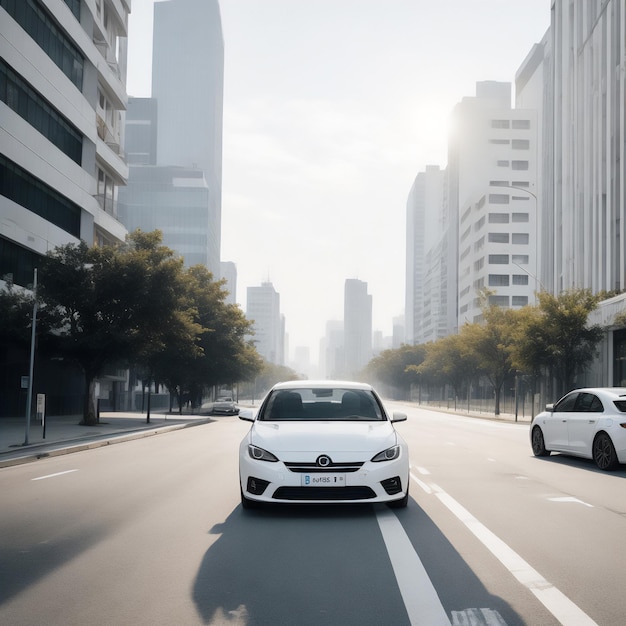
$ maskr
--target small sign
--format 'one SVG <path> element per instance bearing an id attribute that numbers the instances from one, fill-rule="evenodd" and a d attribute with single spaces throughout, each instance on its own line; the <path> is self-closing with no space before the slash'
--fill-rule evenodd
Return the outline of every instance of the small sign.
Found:
<path id="1" fill-rule="evenodd" d="M 21 376 L 21 388 L 24 389 L 28 389 L 29 385 L 29 376 Z"/>

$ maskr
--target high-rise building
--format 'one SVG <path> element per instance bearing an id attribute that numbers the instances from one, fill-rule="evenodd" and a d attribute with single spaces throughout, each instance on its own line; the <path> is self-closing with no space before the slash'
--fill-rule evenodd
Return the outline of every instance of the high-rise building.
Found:
<path id="1" fill-rule="evenodd" d="M 158 109 L 157 164 L 163 166 L 178 166 L 202 170 L 208 191 L 207 216 L 207 266 L 218 278 L 220 267 L 222 159 L 224 45 L 219 0 L 169 0 L 154 4 L 154 20 L 152 78 L 152 97 L 156 99 Z"/>
<path id="2" fill-rule="evenodd" d="M 58 246 L 83 240 L 89 244 L 124 240 L 126 231 L 117 218 L 117 189 L 126 182 L 128 170 L 122 155 L 122 117 L 127 98 L 125 89 L 127 18 L 131 3 L 106 0 L 97 4 L 73 3 L 73 8 L 53 13 L 44 2 L 2 2 L 0 8 L 0 69 L 3 87 L 0 91 L 0 275 L 11 274 L 16 284 L 31 284 L 38 257 Z"/>
<path id="3" fill-rule="evenodd" d="M 490 291 L 489 302 L 509 309 L 535 302 L 537 266 L 537 214 L 539 207 L 536 182 L 538 161 L 537 111 L 511 108 L 511 83 L 477 82 L 476 97 L 463 99 L 454 110 L 455 140 L 450 145 L 455 165 L 453 182 L 456 196 L 453 200 L 458 227 L 458 324 L 479 321 L 482 315 L 478 293 L 485 288 Z"/>
<path id="4" fill-rule="evenodd" d="M 433 277 L 429 272 L 432 268 L 427 265 L 427 258 L 430 251 L 440 243 L 443 232 L 444 209 L 443 205 L 444 191 L 444 172 L 437 166 L 428 166 L 425 171 L 418 174 L 408 196 L 406 214 L 406 277 L 405 310 L 406 340 L 410 343 L 423 343 L 432 322 L 433 306 L 442 299 L 438 291 L 444 283 L 440 281 L 434 284 L 428 279 Z"/>
<path id="5" fill-rule="evenodd" d="M 253 324 L 254 334 L 251 338 L 255 345 L 257 352 L 267 361 L 279 365 L 284 365 L 285 351 L 285 341 L 284 320 L 280 312 L 280 295 L 275 289 L 271 282 L 264 282 L 259 286 L 247 287 L 247 299 L 246 316 Z"/>
<path id="6" fill-rule="evenodd" d="M 372 296 L 367 293 L 367 283 L 356 279 L 346 279 L 344 290 L 344 330 L 345 372 L 347 376 L 352 377 L 357 376 L 372 357 Z"/>
<path id="7" fill-rule="evenodd" d="M 221 261 L 221 269 L 220 278 L 226 281 L 225 287 L 224 287 L 228 294 L 225 301 L 230 304 L 235 304 L 237 301 L 237 268 L 235 263 L 230 261 Z"/>
<path id="8" fill-rule="evenodd" d="M 157 164 L 157 131 L 158 111 L 156 98 L 143 98 L 129 97 L 126 114 L 125 133 L 125 147 L 126 159 L 129 165 L 148 165 L 153 166 Z"/>
<path id="9" fill-rule="evenodd" d="M 10 276 L 17 285 L 30 285 L 41 257 L 58 246 L 84 241 L 89 245 L 123 241 L 127 231 L 117 217 L 117 189 L 126 183 L 128 169 L 123 157 L 123 116 L 127 101 L 126 86 L 127 19 L 131 4 L 129 0 L 100 0 L 96 2 L 58 2 L 2 0 L 0 4 L 0 278 Z M 27 371 L 18 355 L 13 355 L 2 349 L 0 353 L 0 391 L 3 409 L 11 411 L 17 394 L 3 391 L 19 389 L 19 376 Z M 56 402 L 63 384 L 56 376 L 66 365 L 57 363 L 47 376 L 39 378 L 37 392 L 47 393 L 48 408 L 53 411 L 62 410 Z"/>

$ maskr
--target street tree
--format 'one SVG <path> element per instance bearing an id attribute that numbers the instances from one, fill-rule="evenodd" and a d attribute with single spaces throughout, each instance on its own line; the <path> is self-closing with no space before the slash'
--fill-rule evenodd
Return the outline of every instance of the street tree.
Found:
<path id="1" fill-rule="evenodd" d="M 524 343 L 520 352 L 526 367 L 536 370 L 540 368 L 547 374 L 555 377 L 557 385 L 557 395 L 561 396 L 574 387 L 576 376 L 587 369 L 597 354 L 597 347 L 602 337 L 602 328 L 598 325 L 589 325 L 589 315 L 598 305 L 599 297 L 584 289 L 572 289 L 561 292 L 557 297 L 545 291 L 538 293 L 539 304 L 534 314 L 528 317 L 523 325 Z"/>
<path id="2" fill-rule="evenodd" d="M 404 344 L 398 348 L 385 350 L 371 360 L 366 367 L 366 374 L 399 391 L 402 399 L 409 397 L 412 384 L 419 382 L 420 372 L 416 369 L 424 360 L 426 351 L 424 345 L 414 345 Z"/>
<path id="3" fill-rule="evenodd" d="M 477 355 L 466 346 L 463 337 L 457 333 L 439 339 L 425 345 L 425 361 L 415 369 L 427 380 L 441 382 L 449 385 L 453 388 L 455 396 L 455 409 L 457 397 L 476 375 Z"/>
<path id="4" fill-rule="evenodd" d="M 82 423 L 90 425 L 96 424 L 95 381 L 109 365 L 147 359 L 164 346 L 167 333 L 179 320 L 182 315 L 180 311 L 182 260 L 175 257 L 171 250 L 161 245 L 160 232 L 146 233 L 135 231 L 124 244 L 89 247 L 83 242 L 59 247 L 42 259 L 40 289 L 43 301 L 60 315 L 60 326 L 48 334 L 47 339 L 63 357 L 75 361 L 83 372 L 85 389 Z"/>
<path id="5" fill-rule="evenodd" d="M 461 342 L 468 354 L 473 354 L 476 361 L 477 371 L 486 377 L 494 388 L 495 402 L 494 411 L 495 415 L 500 415 L 500 401 L 503 384 L 512 371 L 511 348 L 515 338 L 514 331 L 517 322 L 518 312 L 512 309 L 505 309 L 489 303 L 489 291 L 481 292 L 483 322 L 465 324 L 460 331 Z"/>

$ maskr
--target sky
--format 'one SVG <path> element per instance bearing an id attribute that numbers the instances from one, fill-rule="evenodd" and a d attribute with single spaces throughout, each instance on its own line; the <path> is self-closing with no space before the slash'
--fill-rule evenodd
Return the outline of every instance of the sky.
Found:
<path id="1" fill-rule="evenodd" d="M 393 318 L 404 314 L 406 200 L 416 175 L 428 165 L 447 166 L 448 124 L 453 108 L 463 97 L 475 95 L 475 82 L 487 80 L 514 82 L 517 70 L 535 43 L 539 42 L 550 25 L 550 0 L 220 0 L 225 49 L 221 260 L 235 262 L 238 270 L 237 300 L 245 312 L 247 287 L 271 281 L 280 295 L 291 357 L 297 346 L 308 346 L 315 361 L 327 320 L 342 320 L 344 284 L 348 277 L 365 281 L 373 298 L 373 328 L 388 336 L 392 334 Z M 129 24 L 127 91 L 131 97 L 150 97 L 153 0 L 133 0 Z"/>

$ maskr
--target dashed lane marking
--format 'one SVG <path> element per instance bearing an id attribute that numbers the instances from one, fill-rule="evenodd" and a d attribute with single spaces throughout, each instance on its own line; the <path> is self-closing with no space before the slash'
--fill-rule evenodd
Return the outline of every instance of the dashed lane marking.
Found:
<path id="1" fill-rule="evenodd" d="M 71 469 L 73 470 L 69 470 L 52 474 L 39 477 L 37 477 L 30 480 L 35 481 L 43 480 L 75 472 L 79 471 L 76 469 Z"/>

